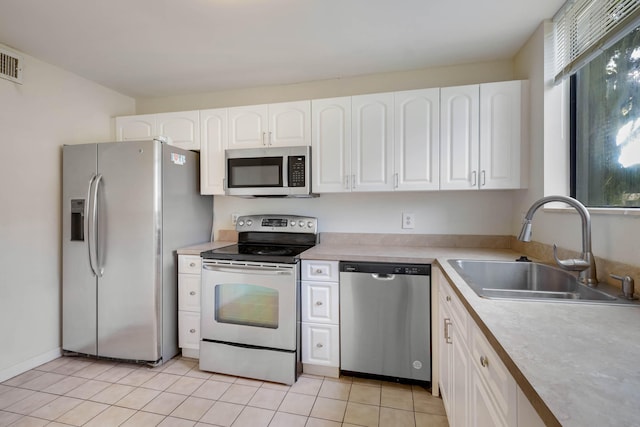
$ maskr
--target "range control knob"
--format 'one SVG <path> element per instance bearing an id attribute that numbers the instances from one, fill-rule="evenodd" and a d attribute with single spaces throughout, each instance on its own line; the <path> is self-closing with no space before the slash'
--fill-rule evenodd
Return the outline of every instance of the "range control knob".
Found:
<path id="1" fill-rule="evenodd" d="M 246 221 L 247 226 L 251 226 L 252 224 L 252 219 L 251 221 L 250 219 Z"/>
<path id="2" fill-rule="evenodd" d="M 295 222 L 297 221 L 291 221 L 290 225 L 291 227 L 295 227 L 297 223 Z"/>
<path id="3" fill-rule="evenodd" d="M 308 221 L 307 223 L 307 227 L 310 228 L 314 227 L 313 226 L 313 222 L 312 221 Z"/>
<path id="4" fill-rule="evenodd" d="M 304 227 L 304 221 L 299 221 L 298 223 L 299 227 Z"/>
<path id="5" fill-rule="evenodd" d="M 244 227 L 244 222 L 245 221 L 242 220 L 238 221 L 238 226 L 242 227 L 243 225 Z"/>

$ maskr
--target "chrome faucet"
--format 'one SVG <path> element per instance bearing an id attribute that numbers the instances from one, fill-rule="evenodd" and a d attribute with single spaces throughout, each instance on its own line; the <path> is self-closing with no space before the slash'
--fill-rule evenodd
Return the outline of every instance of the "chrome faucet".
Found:
<path id="1" fill-rule="evenodd" d="M 557 257 L 557 245 L 553 244 L 553 250 L 554 258 L 558 266 L 566 270 L 575 271 L 579 271 L 578 281 L 592 287 L 596 287 L 598 282 L 596 272 L 595 260 L 591 250 L 591 222 L 590 215 L 586 207 L 576 199 L 565 196 L 546 196 L 533 203 L 525 216 L 523 226 L 517 240 L 528 242 L 531 240 L 532 228 L 532 218 L 537 209 L 549 202 L 563 202 L 568 204 L 575 208 L 580 215 L 582 222 L 582 253 L 580 259 L 568 259 L 562 260 Z"/>

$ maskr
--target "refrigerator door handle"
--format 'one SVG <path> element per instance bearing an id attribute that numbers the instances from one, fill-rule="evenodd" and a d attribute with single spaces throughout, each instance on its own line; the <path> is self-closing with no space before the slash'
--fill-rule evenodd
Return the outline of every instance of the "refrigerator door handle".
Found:
<path id="1" fill-rule="evenodd" d="M 90 265 L 94 275 L 99 278 L 102 277 L 103 269 L 99 267 L 98 263 L 97 248 L 97 213 L 98 209 L 97 205 L 98 201 L 98 193 L 99 185 L 102 179 L 102 175 L 98 174 L 92 179 L 92 183 L 90 185 L 89 212 L 88 235 L 88 248 Z"/>

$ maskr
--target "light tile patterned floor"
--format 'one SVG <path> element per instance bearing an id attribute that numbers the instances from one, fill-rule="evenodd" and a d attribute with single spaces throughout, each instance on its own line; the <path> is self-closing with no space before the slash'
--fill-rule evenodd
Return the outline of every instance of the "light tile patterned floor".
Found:
<path id="1" fill-rule="evenodd" d="M 304 375 L 291 387 L 282 385 L 200 371 L 196 360 L 178 357 L 157 368 L 74 357 L 62 357 L 6 381 L 0 385 L 0 426 L 93 426 L 98 427 L 121 426 L 135 427 L 158 426 L 186 427 L 193 426 L 273 427 L 394 426 L 435 427 L 448 426 L 442 402 L 420 387 L 348 377 L 336 379 Z"/>

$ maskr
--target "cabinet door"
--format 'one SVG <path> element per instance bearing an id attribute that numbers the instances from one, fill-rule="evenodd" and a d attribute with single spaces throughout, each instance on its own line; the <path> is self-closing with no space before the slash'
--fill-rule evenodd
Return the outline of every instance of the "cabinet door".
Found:
<path id="1" fill-rule="evenodd" d="M 393 191 L 393 93 L 382 93 L 352 97 L 352 191 Z"/>
<path id="2" fill-rule="evenodd" d="M 312 147 L 313 175 L 312 184 L 314 193 L 346 192 L 350 191 L 351 165 L 351 97 L 340 97 L 342 98 L 320 99 L 312 101 Z"/>
<path id="3" fill-rule="evenodd" d="M 470 414 L 468 413 L 469 401 L 469 375 L 470 367 L 468 350 L 463 336 L 454 323 L 451 329 L 451 333 L 453 344 L 452 346 L 450 363 L 451 369 L 451 414 L 453 421 L 451 425 L 455 427 L 459 426 L 461 427 L 469 425 L 469 420 Z M 492 424 L 486 424 L 487 427 Z"/>
<path id="4" fill-rule="evenodd" d="M 394 140 L 395 190 L 439 190 L 439 145 L 440 89 L 431 89 L 399 92 L 395 92 L 395 107 L 394 122 L 395 136 Z"/>
<path id="5" fill-rule="evenodd" d="M 156 115 L 152 114 L 145 115 L 125 116 L 116 117 L 115 121 L 116 125 L 116 140 L 119 141 L 145 140 L 159 135 L 156 124 Z"/>
<path id="6" fill-rule="evenodd" d="M 201 180 L 201 194 L 205 194 L 224 195 L 225 161 L 225 153 L 224 151 L 227 147 L 227 140 L 228 136 L 227 132 L 228 112 L 226 108 L 218 109 L 204 110 L 200 112 L 201 134 L 201 152 L 200 156 L 201 168 L 200 172 Z"/>
<path id="7" fill-rule="evenodd" d="M 479 85 L 470 85 L 468 86 L 441 88 L 440 123 L 440 189 L 447 190 L 463 189 L 464 190 L 478 188 L 479 140 Z"/>
<path id="8" fill-rule="evenodd" d="M 200 150 L 200 136 L 199 111 L 185 111 L 181 112 L 161 113 L 156 115 L 156 122 L 159 135 L 167 137 L 170 145 L 176 146 L 188 150 Z"/>
<path id="9" fill-rule="evenodd" d="M 480 84 L 480 165 L 479 182 L 480 188 L 495 189 L 509 189 L 520 188 L 521 167 L 522 117 L 522 93 L 524 81 L 511 81 L 485 84 Z"/>
<path id="10" fill-rule="evenodd" d="M 302 323 L 302 362 L 308 364 L 330 366 L 339 366 L 339 329 L 338 325 L 331 325 Z"/>
<path id="11" fill-rule="evenodd" d="M 438 324 L 439 328 L 438 334 L 439 340 L 439 361 L 440 393 L 447 413 L 451 420 L 452 414 L 451 401 L 451 370 L 452 344 L 450 326 L 452 320 L 450 310 L 446 303 L 442 294 L 439 303 L 439 320 Z"/>
<path id="12" fill-rule="evenodd" d="M 470 382 L 470 397 L 469 416 L 470 426 L 475 427 L 483 427 L 487 426 L 498 427 L 507 427 L 515 425 L 515 421 L 511 424 L 506 422 L 494 403 L 490 391 L 483 382 L 477 370 L 472 368 Z"/>
<path id="13" fill-rule="evenodd" d="M 266 138 L 268 146 L 307 146 L 311 145 L 311 101 L 286 102 L 285 103 L 269 104 L 268 109 L 269 122 L 268 129 L 268 134 Z"/>
<path id="14" fill-rule="evenodd" d="M 520 388 L 517 388 L 517 427 L 543 427 L 546 425 L 544 423 Z"/>
<path id="15" fill-rule="evenodd" d="M 263 105 L 236 107 L 228 109 L 228 129 L 229 133 L 228 148 L 232 149 L 241 148 L 257 148 L 267 146 L 268 117 L 267 119 L 268 105 Z"/>

